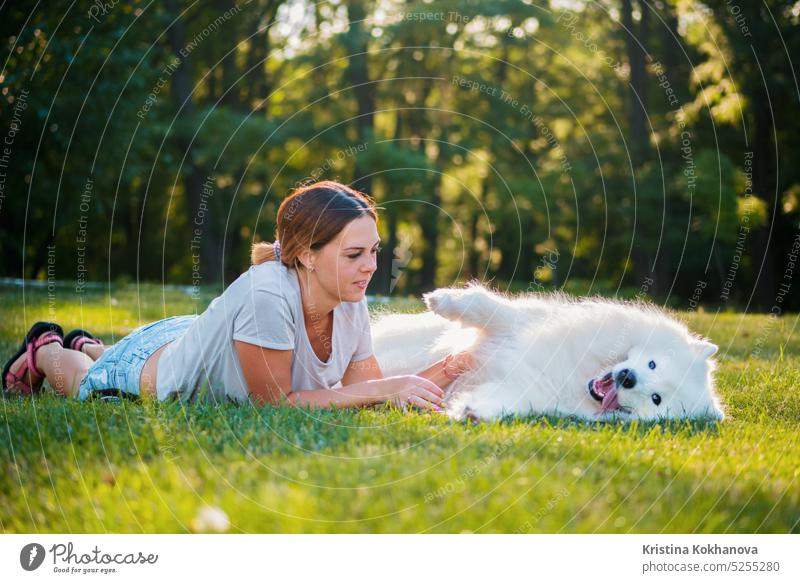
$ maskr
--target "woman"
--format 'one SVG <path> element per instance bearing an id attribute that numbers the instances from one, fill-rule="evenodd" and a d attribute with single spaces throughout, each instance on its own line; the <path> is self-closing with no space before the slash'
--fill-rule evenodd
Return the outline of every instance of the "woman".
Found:
<path id="1" fill-rule="evenodd" d="M 364 406 L 388 401 L 441 411 L 443 388 L 471 364 L 467 354 L 448 357 L 421 373 L 383 378 L 372 348 L 365 291 L 375 269 L 379 241 L 376 210 L 370 198 L 344 185 L 329 180 L 296 190 L 279 205 L 276 242 L 255 244 L 252 250 L 252 265 L 199 315 L 171 317 L 136 329 L 114 346 L 106 347 L 88 331 L 74 330 L 64 338 L 60 325 L 44 322 L 36 323 L 26 335 L 17 354 L 9 360 L 3 372 L 3 387 L 7 393 L 39 393 L 45 378 L 60 395 L 81 398 L 116 396 L 192 400 L 203 394 L 216 402 L 252 400 L 256 405 L 285 403 L 318 407 Z"/>

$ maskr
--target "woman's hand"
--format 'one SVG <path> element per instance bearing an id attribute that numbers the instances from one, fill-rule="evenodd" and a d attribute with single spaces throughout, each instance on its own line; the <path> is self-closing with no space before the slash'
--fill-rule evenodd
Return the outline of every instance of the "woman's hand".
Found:
<path id="1" fill-rule="evenodd" d="M 462 352 L 454 354 L 448 355 L 445 359 L 443 364 L 444 372 L 449 380 L 455 380 L 463 373 L 475 367 L 475 362 L 473 356 L 468 352 Z"/>
<path id="2" fill-rule="evenodd" d="M 475 364 L 474 360 L 471 354 L 467 352 L 460 352 L 462 353 L 451 354 L 443 359 L 438 361 L 428 368 L 417 375 L 431 381 L 439 388 L 444 388 L 453 382 L 462 374 L 468 370 L 474 368 Z"/>
<path id="3" fill-rule="evenodd" d="M 423 409 L 431 409 L 441 412 L 444 405 L 443 399 L 444 391 L 432 381 L 416 375 L 399 375 L 372 382 L 379 384 L 379 391 L 382 401 L 389 402 L 401 407 L 407 405 L 417 406 Z"/>

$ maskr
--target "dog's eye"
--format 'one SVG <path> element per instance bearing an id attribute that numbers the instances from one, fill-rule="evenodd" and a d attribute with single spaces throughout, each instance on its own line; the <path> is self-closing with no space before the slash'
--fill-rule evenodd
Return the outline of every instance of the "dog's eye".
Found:
<path id="1" fill-rule="evenodd" d="M 651 360 L 652 361 L 649 361 L 648 365 L 651 370 L 656 368 L 656 364 L 655 361 Z"/>
<path id="2" fill-rule="evenodd" d="M 651 397 L 654 404 L 658 406 L 661 402 L 661 398 L 659 394 L 655 393 L 651 395 Z"/>

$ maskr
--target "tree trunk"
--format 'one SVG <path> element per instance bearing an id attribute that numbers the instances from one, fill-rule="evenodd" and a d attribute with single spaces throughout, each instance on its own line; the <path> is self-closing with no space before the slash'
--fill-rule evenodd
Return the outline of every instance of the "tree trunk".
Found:
<path id="1" fill-rule="evenodd" d="M 368 67 L 368 47 L 369 33 L 365 28 L 363 20 L 366 16 L 365 0 L 350 0 L 347 5 L 348 15 L 350 29 L 345 41 L 349 54 L 349 60 L 346 72 L 346 78 L 356 98 L 357 106 L 356 126 L 360 144 L 366 144 L 368 148 L 374 141 L 375 89 L 369 78 Z M 359 190 L 369 193 L 372 187 L 371 168 L 365 168 L 356 156 L 353 187 Z"/>
<path id="2" fill-rule="evenodd" d="M 687 67 L 681 65 L 680 38 L 678 31 L 678 19 L 674 7 L 668 2 L 663 2 L 662 7 L 662 19 L 664 23 L 662 30 L 662 59 L 665 72 L 678 101 L 671 105 L 668 100 L 665 107 L 674 112 L 688 99 L 689 93 L 688 81 L 690 73 Z M 682 229 L 682 223 L 674 215 L 679 205 L 679 200 L 672 200 L 670 195 L 678 196 L 673 189 L 667 188 L 664 194 L 664 234 L 658 256 L 656 260 L 654 279 L 662 293 L 672 285 L 673 275 L 673 253 L 672 242 L 680 238 L 673 236 L 673 232 Z M 669 150 L 669 159 L 667 163 L 678 174 L 681 170 L 682 160 L 678 147 Z"/>
<path id="3" fill-rule="evenodd" d="M 469 239 L 471 246 L 468 255 L 468 262 L 467 266 L 468 272 L 468 277 L 471 279 L 476 278 L 480 279 L 479 274 L 480 253 L 477 248 L 477 243 L 481 238 L 479 232 L 481 217 L 485 211 L 485 203 L 490 186 L 491 174 L 487 172 L 486 177 L 482 180 L 477 202 L 476 206 L 471 210 L 470 225 L 469 231 L 470 235 Z"/>
<path id="4" fill-rule="evenodd" d="M 400 273 L 393 273 L 396 260 L 395 255 L 395 251 L 398 241 L 397 233 L 398 219 L 398 210 L 396 205 L 392 204 L 388 204 L 381 217 L 386 220 L 387 230 L 387 239 L 385 245 L 381 245 L 384 249 L 380 256 L 380 263 L 378 271 L 378 276 L 375 280 L 374 286 L 375 290 L 385 295 L 390 295 L 392 291 L 392 285 L 396 276 L 400 277 Z"/>
<path id="5" fill-rule="evenodd" d="M 775 191 L 775 186 L 772 174 L 775 165 L 774 158 L 774 147 L 771 128 L 772 123 L 766 90 L 762 86 L 760 93 L 751 101 L 754 112 L 755 127 L 754 133 L 753 189 L 756 196 L 763 200 L 767 209 L 767 218 L 762 226 L 753 230 L 751 252 L 754 281 L 753 298 L 755 307 L 761 310 L 769 310 L 775 302 L 776 286 L 773 258 L 769 248 L 775 244 L 770 239 L 770 233 L 776 210 L 771 198 Z"/>
<path id="6" fill-rule="evenodd" d="M 390 294 L 392 290 L 392 269 L 395 259 L 395 251 L 398 241 L 397 231 L 400 212 L 396 204 L 392 204 L 392 200 L 386 200 L 388 194 L 384 193 L 383 199 L 387 204 L 382 216 L 386 218 L 387 232 L 387 238 L 383 245 L 378 273 L 375 283 L 378 291 L 386 295 Z M 399 140 L 403 132 L 402 115 L 402 111 L 398 108 L 395 114 L 394 140 Z"/>
<path id="7" fill-rule="evenodd" d="M 429 203 L 421 214 L 420 223 L 425 240 L 425 244 L 422 254 L 422 266 L 420 270 L 420 285 L 422 293 L 435 289 L 436 285 L 435 277 L 438 265 L 438 259 L 437 255 L 439 238 L 439 210 L 441 206 L 441 174 L 437 174 L 438 178 L 433 179 L 430 189 Z"/>
<path id="8" fill-rule="evenodd" d="M 187 252 L 196 253 L 197 249 L 192 249 L 191 241 L 196 237 L 195 229 L 200 229 L 199 260 L 199 273 L 202 284 L 222 281 L 222 266 L 223 262 L 222 249 L 218 242 L 214 225 L 214 217 L 207 211 L 201 225 L 196 225 L 195 220 L 200 218 L 198 213 L 204 200 L 203 188 L 207 178 L 207 173 L 197 166 L 193 158 L 193 147 L 189 137 L 178 134 L 175 139 L 179 155 L 184 158 L 183 179 L 185 202 L 188 215 L 188 237 Z M 168 39 L 173 52 L 173 56 L 182 59 L 172 76 L 172 94 L 175 107 L 185 119 L 193 120 L 194 115 L 194 105 L 192 101 L 192 85 L 188 60 L 180 55 L 180 50 L 186 46 L 187 39 L 186 28 L 183 18 L 178 18 L 168 30 Z M 166 0 L 167 9 L 173 18 L 177 18 L 181 12 L 176 0 Z M 210 211 L 212 202 L 206 197 L 206 203 Z"/>
<path id="9" fill-rule="evenodd" d="M 652 255 L 646 247 L 653 235 L 644 227 L 647 223 L 639 218 L 644 210 L 641 194 L 641 171 L 648 157 L 647 109 L 648 109 L 646 69 L 646 54 L 643 48 L 647 39 L 647 17 L 649 13 L 649 7 L 640 5 L 641 19 L 637 25 L 633 20 L 631 0 L 622 0 L 622 15 L 627 55 L 630 71 L 628 118 L 630 142 L 631 160 L 633 171 L 632 181 L 636 188 L 637 206 L 639 210 L 634 230 L 633 258 L 635 275 L 639 284 L 647 277 L 652 277 L 651 268 Z M 651 294 L 657 295 L 659 282 L 654 282 L 650 289 Z"/>

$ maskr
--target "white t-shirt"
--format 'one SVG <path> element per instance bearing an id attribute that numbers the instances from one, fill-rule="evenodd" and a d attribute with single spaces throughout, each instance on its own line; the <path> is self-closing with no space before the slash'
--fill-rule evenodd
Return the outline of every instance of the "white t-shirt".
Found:
<path id="1" fill-rule="evenodd" d="M 333 328 L 330 357 L 327 362 L 320 361 L 311 347 L 304 322 L 298 272 L 274 260 L 251 267 L 238 278 L 198 316 L 182 336 L 173 341 L 161 354 L 158 364 L 156 384 L 159 401 L 178 397 L 186 401 L 200 395 L 207 386 L 210 399 L 219 402 L 227 400 L 244 401 L 249 398 L 249 392 L 239 363 L 233 340 L 279 350 L 293 350 L 292 369 L 292 391 L 332 388 L 340 382 L 350 362 L 368 358 L 373 352 L 366 298 L 358 302 L 341 302 L 333 311 Z"/>

